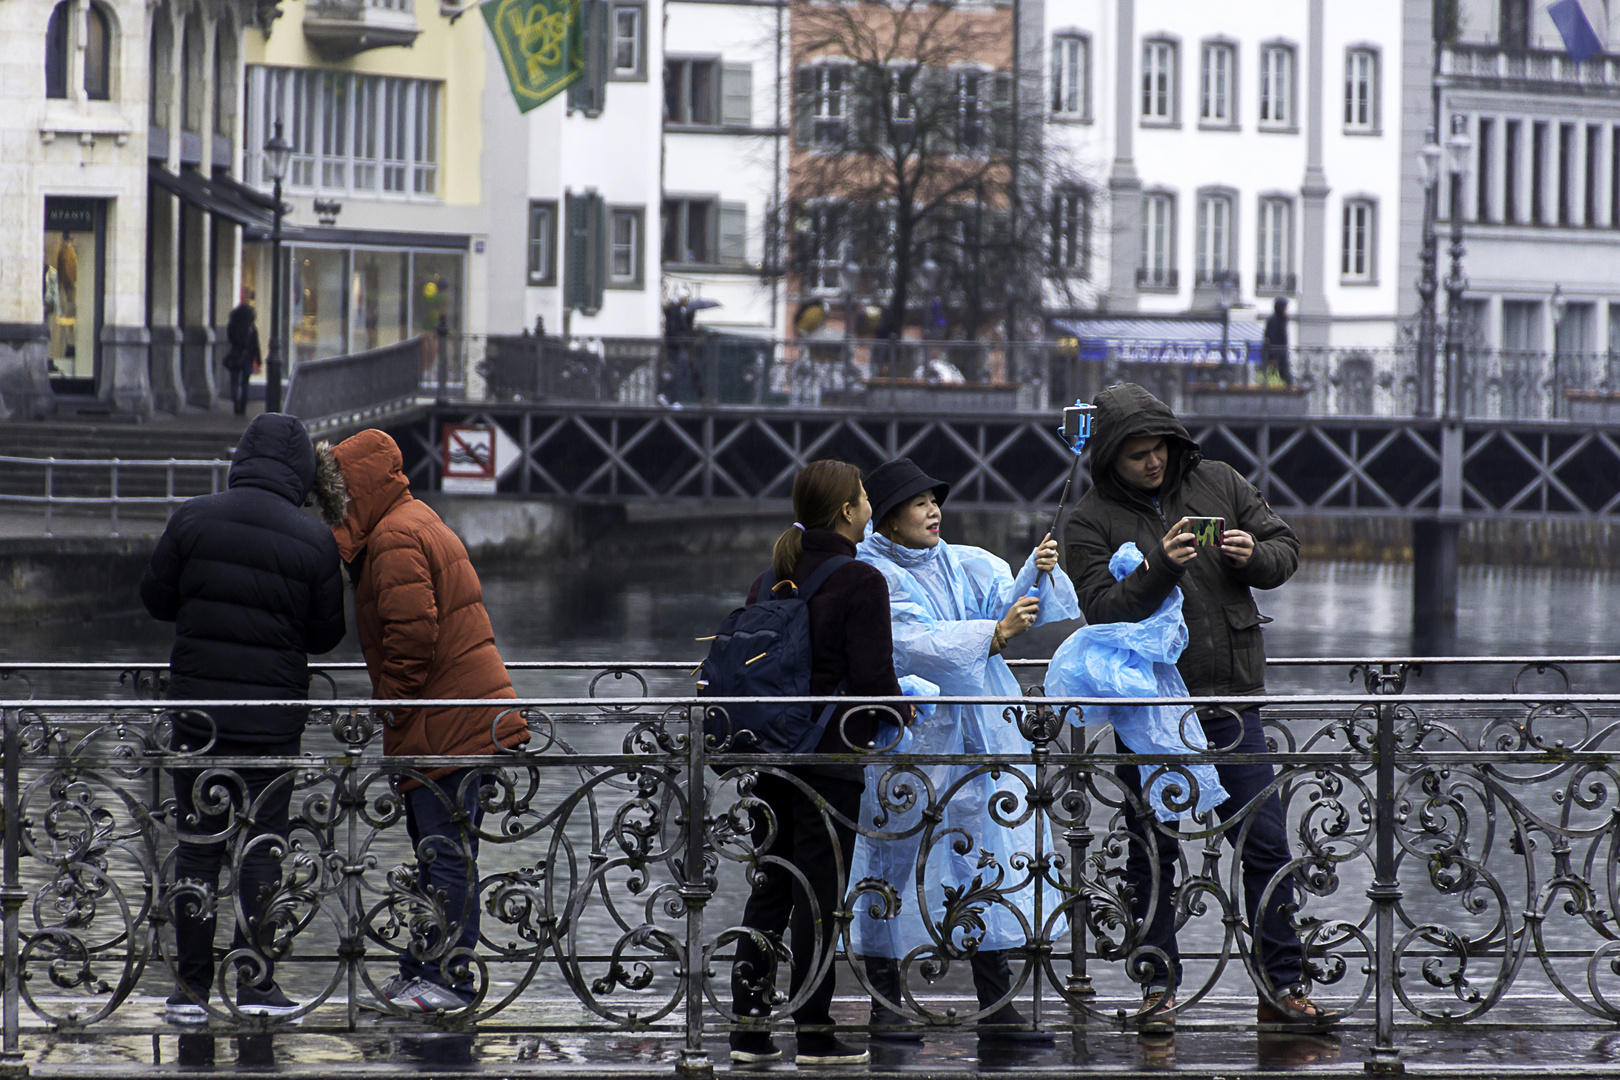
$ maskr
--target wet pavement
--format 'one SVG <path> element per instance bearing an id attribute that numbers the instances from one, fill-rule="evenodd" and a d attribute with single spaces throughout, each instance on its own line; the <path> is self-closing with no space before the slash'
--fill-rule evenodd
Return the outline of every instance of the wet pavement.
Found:
<path id="1" fill-rule="evenodd" d="M 605 1029 L 573 1001 L 545 1000 L 503 1012 L 500 1022 L 461 1033 L 430 1022 L 362 1015 L 354 1030 L 347 1030 L 343 1005 L 329 1003 L 298 1026 L 247 1034 L 224 1028 L 183 1030 L 161 1023 L 162 999 L 150 997 L 128 1002 L 115 1029 L 70 1035 L 25 1028 L 22 1051 L 31 1076 L 68 1078 L 166 1074 L 196 1076 L 266 1073 L 283 1077 L 337 1077 L 398 1073 L 414 1076 L 660 1077 L 676 1075 L 685 1039 L 677 1023 L 633 1031 Z M 869 1042 L 873 1059 L 868 1066 L 799 1069 L 794 1062 L 794 1039 L 779 1034 L 785 1060 L 771 1065 L 734 1065 L 728 1061 L 725 1029 L 711 1024 L 704 1044 L 717 1073 L 740 1076 L 797 1073 L 940 1079 L 986 1075 L 1071 1076 L 1080 1073 L 1114 1076 L 1364 1075 L 1374 1039 L 1369 1016 L 1330 1034 L 1256 1033 L 1252 1002 L 1224 998 L 1203 1002 L 1182 1018 L 1173 1037 L 1144 1037 L 1111 1023 L 1075 1024 L 1067 1013 L 1055 1017 L 1054 1042 L 1046 1048 L 991 1043 L 966 1032 L 934 1032 L 918 1047 Z M 1558 1076 L 1620 1076 L 1620 1029 L 1581 1021 L 1555 998 L 1499 1006 L 1489 1024 L 1447 1027 L 1397 1026 L 1402 1063 L 1409 1075 Z M 862 1002 L 842 997 L 835 1006 L 839 1019 L 857 1021 Z"/>

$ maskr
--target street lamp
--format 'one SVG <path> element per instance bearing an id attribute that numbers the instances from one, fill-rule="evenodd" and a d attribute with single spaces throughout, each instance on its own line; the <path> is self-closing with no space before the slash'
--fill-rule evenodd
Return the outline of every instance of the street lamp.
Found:
<path id="1" fill-rule="evenodd" d="M 1435 358 L 1438 329 L 1436 304 L 1437 282 L 1437 237 L 1435 220 L 1437 213 L 1437 189 L 1443 152 L 1432 127 L 1427 130 L 1425 143 L 1418 153 L 1419 175 L 1424 194 L 1424 205 L 1420 259 L 1420 272 L 1416 287 L 1420 298 L 1418 353 L 1418 395 L 1417 416 L 1432 417 L 1435 412 Z"/>
<path id="2" fill-rule="evenodd" d="M 266 369 L 266 412 L 280 412 L 282 408 L 281 365 L 281 336 L 283 324 L 281 287 L 282 269 L 281 249 L 283 208 L 282 188 L 293 147 L 283 138 L 283 122 L 279 119 L 274 122 L 273 135 L 264 148 L 268 170 L 273 183 L 272 275 L 271 304 L 271 321 Z"/>
<path id="3" fill-rule="evenodd" d="M 1236 275 L 1227 269 L 1215 274 L 1215 282 L 1218 292 L 1218 301 L 1222 315 L 1221 365 L 1229 363 L 1229 335 L 1230 309 L 1237 303 L 1239 286 Z"/>
<path id="4" fill-rule="evenodd" d="M 1464 292 L 1467 282 L 1462 270 L 1463 242 L 1463 197 L 1473 143 L 1467 132 L 1467 116 L 1455 113 L 1451 119 L 1451 134 L 1445 145 L 1446 164 L 1450 179 L 1450 196 L 1451 240 L 1449 250 L 1451 265 L 1445 284 L 1448 302 L 1446 340 L 1445 381 L 1446 388 L 1445 417 L 1448 422 L 1459 422 L 1462 416 L 1461 385 L 1463 360 Z"/>

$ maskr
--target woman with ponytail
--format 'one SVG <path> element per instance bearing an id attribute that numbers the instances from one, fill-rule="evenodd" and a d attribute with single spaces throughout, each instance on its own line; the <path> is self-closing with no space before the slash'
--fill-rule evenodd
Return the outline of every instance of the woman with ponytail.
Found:
<path id="1" fill-rule="evenodd" d="M 861 763 L 775 767 L 759 771 L 752 794 L 769 809 L 752 813 L 755 846 L 769 842 L 750 878 L 754 887 L 743 913 L 741 925 L 779 941 L 792 924 L 791 996 L 797 998 L 818 967 L 825 972 L 794 1013 L 800 1066 L 858 1064 L 868 1060 L 867 1052 L 834 1037 L 830 1007 L 835 985 L 829 954 L 835 946 L 835 913 L 845 896 L 864 781 Z M 836 569 L 809 601 L 812 696 L 899 697 L 902 692 L 894 672 L 888 587 L 881 573 L 867 563 L 852 561 Z M 772 571 L 756 579 L 747 597 L 750 605 L 760 599 L 767 581 L 803 583 L 827 560 L 840 555 L 853 560 L 872 513 L 857 467 L 824 459 L 801 469 L 792 488 L 795 520 L 774 544 Z M 733 1010 L 739 1018 L 763 1020 L 769 1013 L 766 978 L 772 967 L 755 934 L 739 939 L 733 977 Z M 831 717 L 815 753 L 852 754 L 869 749 L 882 715 L 855 707 Z M 782 1057 L 764 1024 L 732 1031 L 731 1058 L 744 1063 L 769 1062 Z"/>

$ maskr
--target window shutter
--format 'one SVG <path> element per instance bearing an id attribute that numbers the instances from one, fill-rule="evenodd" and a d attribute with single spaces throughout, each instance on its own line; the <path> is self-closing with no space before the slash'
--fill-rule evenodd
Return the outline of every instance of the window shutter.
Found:
<path id="1" fill-rule="evenodd" d="M 588 117 L 595 118 L 604 110 L 606 84 L 611 62 L 611 23 L 610 0 L 582 0 L 584 59 L 583 75 L 567 91 L 569 109 L 583 111 Z"/>
<path id="2" fill-rule="evenodd" d="M 721 79 L 721 123 L 728 126 L 751 126 L 753 117 L 752 87 L 752 64 L 727 63 L 722 66 Z"/>
<path id="3" fill-rule="evenodd" d="M 593 316 L 600 310 L 608 272 L 608 213 L 604 199 L 592 189 L 582 193 L 566 195 L 565 220 L 565 269 L 564 296 L 565 306 Z"/>
<path id="4" fill-rule="evenodd" d="M 747 215 L 745 203 L 721 203 L 719 211 L 719 233 L 718 254 L 720 263 L 729 266 L 740 266 L 747 264 Z"/>

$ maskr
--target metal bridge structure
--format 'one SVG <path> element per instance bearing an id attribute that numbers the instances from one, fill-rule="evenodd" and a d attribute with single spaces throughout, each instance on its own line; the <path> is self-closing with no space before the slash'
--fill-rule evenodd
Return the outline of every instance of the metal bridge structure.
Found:
<path id="1" fill-rule="evenodd" d="M 680 409 L 573 403 L 545 405 L 443 405 L 397 431 L 413 484 L 436 489 L 445 459 L 441 433 L 444 424 L 498 425 L 522 451 L 519 460 L 497 483 L 500 492 L 531 497 L 603 501 L 676 500 L 728 504 L 786 501 L 796 470 L 818 458 L 837 457 L 867 469 L 901 455 L 952 485 L 951 504 L 958 509 L 1053 510 L 1075 459 L 1058 435 L 1056 414 L 917 415 L 913 413 L 725 406 Z M 1454 424 L 1432 419 L 1194 417 L 1181 418 L 1206 457 L 1232 464 L 1279 510 L 1326 515 L 1370 515 L 1418 520 L 1496 518 L 1612 519 L 1620 512 L 1620 428 L 1563 421 L 1468 420 Z"/>

